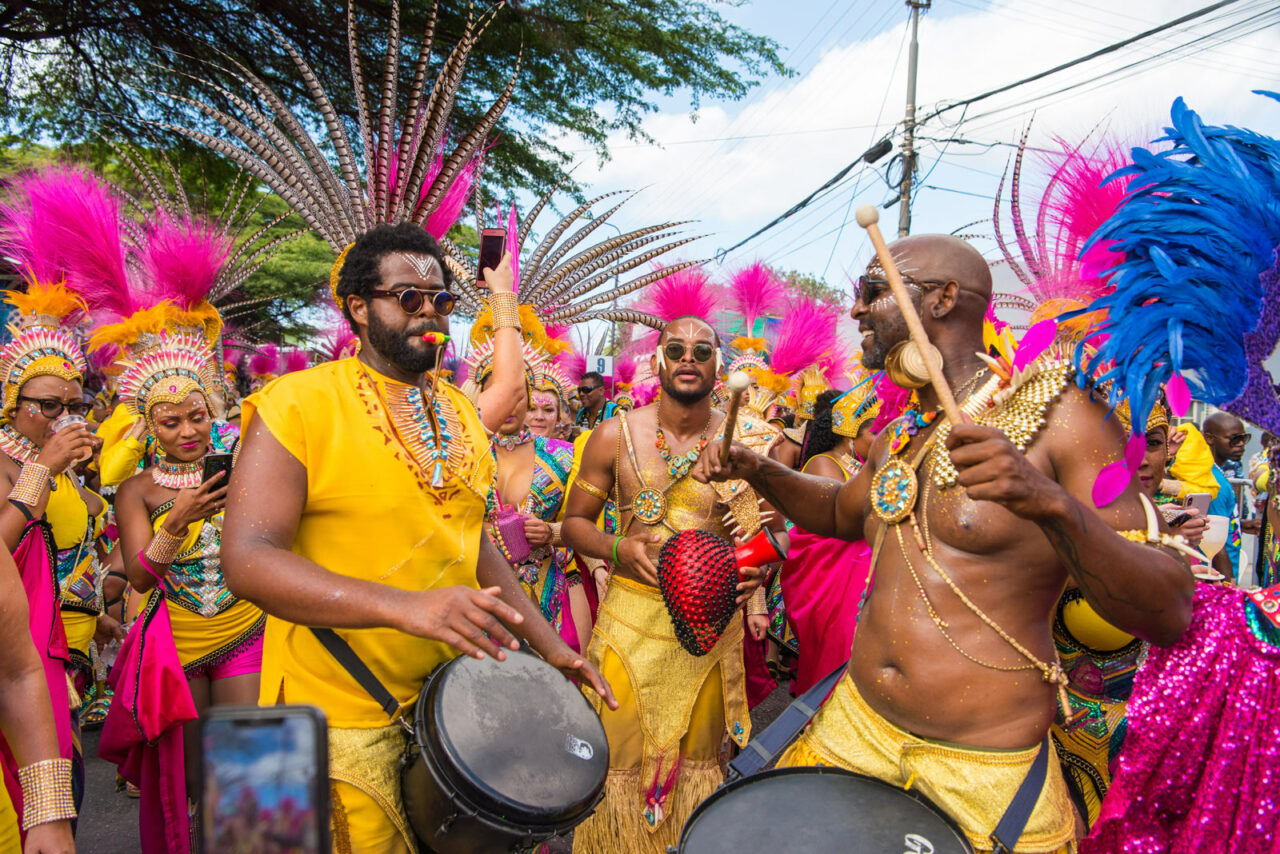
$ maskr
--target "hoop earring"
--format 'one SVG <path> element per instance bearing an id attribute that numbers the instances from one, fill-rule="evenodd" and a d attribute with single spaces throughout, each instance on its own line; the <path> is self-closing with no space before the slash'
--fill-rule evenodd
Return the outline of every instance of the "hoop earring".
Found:
<path id="1" fill-rule="evenodd" d="M 942 356 L 936 347 L 929 343 L 926 351 L 922 353 L 914 340 L 909 339 L 896 344 L 885 357 L 885 370 L 892 382 L 902 388 L 911 389 L 919 389 L 930 383 L 927 359 L 941 369 L 942 363 Z"/>

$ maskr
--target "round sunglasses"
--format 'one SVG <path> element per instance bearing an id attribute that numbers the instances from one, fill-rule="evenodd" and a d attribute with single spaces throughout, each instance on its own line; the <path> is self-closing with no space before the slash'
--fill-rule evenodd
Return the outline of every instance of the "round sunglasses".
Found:
<path id="1" fill-rule="evenodd" d="M 429 299 L 435 314 L 443 316 L 451 314 L 455 307 L 456 300 L 453 294 L 443 290 L 428 291 L 410 287 L 400 291 L 393 291 L 378 289 L 374 289 L 369 292 L 369 297 L 388 297 L 397 299 L 402 310 L 409 315 L 416 315 L 421 311 Z"/>
<path id="2" fill-rule="evenodd" d="M 704 342 L 697 342 L 692 347 L 693 360 L 698 363 L 707 363 L 712 359 L 715 353 L 715 349 L 711 344 Z M 682 341 L 669 341 L 664 347 L 664 353 L 667 360 L 675 362 L 683 358 L 689 349 Z"/>

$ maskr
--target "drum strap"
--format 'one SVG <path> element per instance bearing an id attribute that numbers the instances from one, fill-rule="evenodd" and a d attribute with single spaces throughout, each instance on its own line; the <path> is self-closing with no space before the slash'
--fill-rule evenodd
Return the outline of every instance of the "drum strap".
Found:
<path id="1" fill-rule="evenodd" d="M 1049 737 L 1042 742 L 1030 768 L 1007 809 L 989 838 L 993 844 L 993 854 L 1011 854 L 1021 837 L 1039 799 L 1047 774 L 1049 755 L 1051 749 Z"/>
<path id="2" fill-rule="evenodd" d="M 382 708 L 392 720 L 396 720 L 401 712 L 401 705 L 346 641 L 330 628 L 309 627 L 317 639 L 349 674 Z"/>
<path id="3" fill-rule="evenodd" d="M 796 737 L 807 725 L 846 670 L 847 661 L 841 664 L 789 705 L 778 718 L 748 743 L 740 755 L 729 764 L 726 776 L 726 783 L 757 773 L 774 760 Z"/>

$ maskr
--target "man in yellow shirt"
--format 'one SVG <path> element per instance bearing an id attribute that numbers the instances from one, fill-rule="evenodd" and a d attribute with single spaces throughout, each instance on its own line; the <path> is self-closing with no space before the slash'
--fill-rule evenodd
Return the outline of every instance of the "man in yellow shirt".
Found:
<path id="1" fill-rule="evenodd" d="M 406 710 L 434 667 L 461 652 L 504 659 L 503 648 L 517 647 L 507 623 L 552 665 L 595 688 L 612 707 L 614 698 L 596 670 L 562 642 L 521 588 L 510 567 L 482 533 L 486 496 L 496 470 L 485 425 L 501 424 L 515 403 L 514 395 L 479 401 L 485 420 L 456 387 L 430 377 L 440 348 L 423 340 L 424 333 L 447 333 L 452 301 L 448 269 L 434 240 L 415 224 L 377 227 L 358 238 L 337 267 L 335 295 L 361 341 L 358 355 L 278 379 L 243 402 L 243 444 L 227 507 L 222 557 L 228 587 L 267 611 L 260 704 L 307 703 L 323 709 L 330 724 L 330 771 L 335 851 L 400 852 L 416 850 L 399 795 L 399 764 L 405 733 L 322 646 L 308 626 L 334 628 Z M 495 327 L 518 348 L 514 304 L 511 270 L 506 262 L 484 274 L 494 289 Z M 524 394 L 517 361 L 515 391 Z"/>

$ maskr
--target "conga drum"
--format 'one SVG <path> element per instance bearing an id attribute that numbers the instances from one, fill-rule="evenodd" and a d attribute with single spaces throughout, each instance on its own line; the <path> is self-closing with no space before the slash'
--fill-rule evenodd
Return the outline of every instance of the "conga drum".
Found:
<path id="1" fill-rule="evenodd" d="M 804 852 L 808 854 L 973 854 L 973 848 L 957 825 L 924 797 L 869 777 L 829 767 L 778 768 L 727 784 L 697 807 L 682 830 L 678 854 L 741 854 L 745 852 Z"/>
<path id="2" fill-rule="evenodd" d="M 608 747 L 602 723 L 579 689 L 553 667 L 528 652 L 508 652 L 506 661 L 458 657 L 433 671 L 416 703 L 415 742 L 402 773 L 402 789 L 408 821 L 426 850 L 443 854 L 482 854 L 525 851 L 554 836 L 565 833 L 587 818 L 602 797 L 608 768 Z"/>

